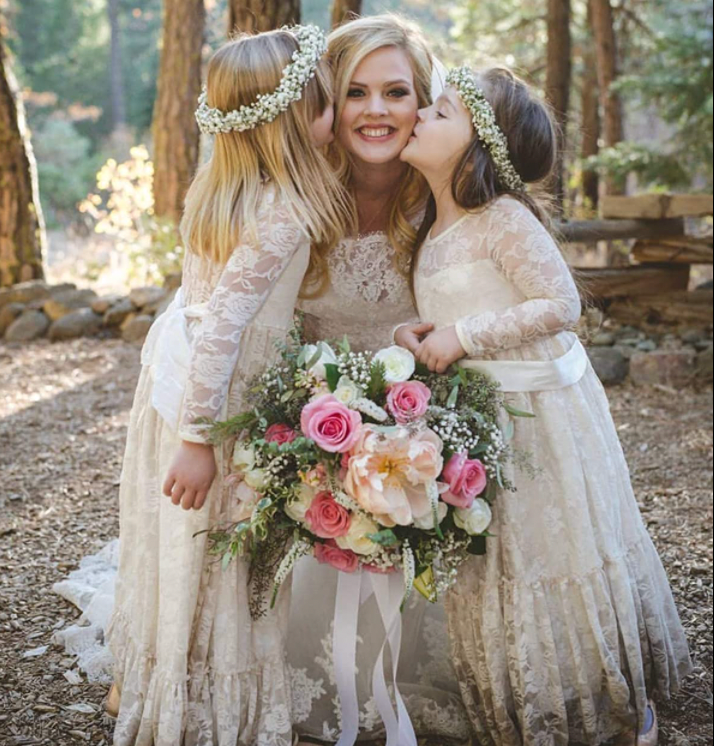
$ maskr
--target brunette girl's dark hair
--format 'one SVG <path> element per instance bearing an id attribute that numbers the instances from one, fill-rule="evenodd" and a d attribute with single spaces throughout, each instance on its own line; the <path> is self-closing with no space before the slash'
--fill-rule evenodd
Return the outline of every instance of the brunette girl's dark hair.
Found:
<path id="1" fill-rule="evenodd" d="M 511 162 L 525 184 L 542 184 L 552 176 L 557 157 L 557 125 L 549 107 L 537 97 L 531 87 L 506 68 L 492 68 L 478 75 L 478 81 L 494 111 L 497 123 L 507 138 Z M 452 180 L 452 195 L 458 205 L 466 211 L 475 211 L 486 206 L 501 196 L 510 196 L 526 205 L 548 229 L 552 230 L 546 199 L 533 194 L 509 189 L 500 180 L 494 160 L 475 132 L 473 137 L 454 170 Z M 424 221 L 417 235 L 412 262 L 411 279 L 412 293 L 414 288 L 414 278 L 420 250 L 436 219 L 436 204 L 432 195 L 429 200 Z"/>

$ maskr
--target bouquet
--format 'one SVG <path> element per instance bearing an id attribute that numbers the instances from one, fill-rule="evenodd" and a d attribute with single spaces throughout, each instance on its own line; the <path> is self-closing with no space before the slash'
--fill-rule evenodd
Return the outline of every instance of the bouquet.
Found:
<path id="1" fill-rule="evenodd" d="M 405 577 L 405 601 L 414 587 L 432 602 L 455 582 L 459 565 L 471 554 L 484 554 L 492 516 L 491 505 L 499 489 L 514 489 L 504 475 L 504 464 L 513 457 L 508 444 L 514 427 L 510 417 L 505 432 L 499 424 L 502 414 L 527 415 L 507 407 L 495 383 L 477 371 L 456 368 L 442 376 L 418 366 L 411 352 L 396 346 L 375 353 L 353 352 L 347 339 L 335 346 L 325 343 L 301 345 L 296 337 L 282 348 L 280 361 L 260 375 L 248 389 L 248 410 L 225 422 L 206 423 L 210 439 L 217 444 L 236 437 L 229 482 L 234 488 L 240 506 L 236 522 L 210 531 L 211 550 L 226 563 L 247 551 L 253 552 L 252 573 L 262 575 L 254 585 L 262 595 L 272 585 L 272 604 L 279 588 L 300 558 L 309 554 L 343 572 L 390 573 L 401 569 Z"/>

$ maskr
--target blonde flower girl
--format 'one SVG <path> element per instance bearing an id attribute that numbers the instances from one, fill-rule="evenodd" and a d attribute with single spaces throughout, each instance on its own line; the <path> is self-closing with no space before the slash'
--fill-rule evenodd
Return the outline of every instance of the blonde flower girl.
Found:
<path id="1" fill-rule="evenodd" d="M 181 228 L 187 251 L 182 285 L 174 305 L 156 322 L 142 352 L 142 370 L 131 415 L 120 492 L 120 557 L 115 610 L 108 636 L 116 663 L 115 690 L 120 696 L 114 746 L 203 746 L 210 744 L 249 746 L 292 746 L 289 681 L 283 651 L 288 595 L 283 595 L 274 611 L 255 622 L 249 613 L 247 563 L 241 559 L 223 571 L 208 552 L 205 530 L 228 519 L 238 502 L 224 479 L 230 451 L 208 446 L 197 419 L 230 417 L 241 410 L 245 382 L 276 358 L 275 342 L 287 336 L 301 283 L 309 266 L 311 243 L 337 240 L 345 231 L 342 189 L 317 149 L 330 141 L 333 118 L 331 80 L 322 58 L 326 44 L 315 27 L 298 27 L 234 40 L 216 52 L 209 65 L 207 87 L 196 115 L 202 131 L 216 135 L 212 157 L 199 171 L 189 191 Z"/>
<path id="2" fill-rule="evenodd" d="M 639 513 L 604 391 L 572 329 L 580 314 L 579 293 L 562 255 L 546 227 L 545 216 L 525 187 L 549 177 L 555 159 L 556 139 L 549 112 L 524 84 L 502 68 L 477 75 L 464 67 L 449 74 L 449 87 L 433 106 L 420 112 L 414 135 L 401 157 L 427 176 L 434 196 L 413 267 L 413 289 L 422 321 L 435 323 L 436 331 L 413 348 L 420 361 L 441 373 L 454 363 L 483 370 L 498 380 L 512 405 L 535 416 L 517 421 L 514 448 L 530 453 L 536 473 L 514 468 L 511 478 L 519 490 L 497 496 L 487 554 L 469 561 L 447 603 L 454 661 L 473 728 L 483 746 L 599 744 L 615 738 L 619 744 L 656 743 L 657 728 L 652 695 L 670 696 L 690 669 L 687 643 L 661 563 Z"/>

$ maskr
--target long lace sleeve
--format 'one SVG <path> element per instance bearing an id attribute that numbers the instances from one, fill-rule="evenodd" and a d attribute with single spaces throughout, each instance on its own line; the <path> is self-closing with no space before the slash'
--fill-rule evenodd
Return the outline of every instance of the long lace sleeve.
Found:
<path id="1" fill-rule="evenodd" d="M 196 419 L 202 417 L 217 418 L 227 397 L 240 349 L 241 339 L 245 329 L 261 309 L 298 248 L 309 240 L 300 226 L 283 208 L 275 207 L 261 224 L 257 243 L 239 245 L 231 256 L 211 296 L 206 313 L 198 325 L 192 348 L 191 364 L 189 370 L 179 434 L 182 439 L 195 442 L 206 442 L 200 426 L 194 424 Z"/>
<path id="2" fill-rule="evenodd" d="M 557 245 L 546 229 L 530 211 L 521 204 L 511 201 L 505 206 L 498 204 L 495 209 L 500 211 L 490 223 L 487 238 L 490 257 L 499 269 L 526 299 L 522 302 L 506 309 L 485 312 L 458 320 L 456 330 L 462 345 L 470 357 L 520 346 L 573 327 L 581 315 L 581 303 L 577 287 L 570 271 Z"/>

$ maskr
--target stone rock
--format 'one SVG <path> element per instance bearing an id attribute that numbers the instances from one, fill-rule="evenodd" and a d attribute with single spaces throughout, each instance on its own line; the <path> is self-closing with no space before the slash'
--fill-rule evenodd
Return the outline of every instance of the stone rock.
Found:
<path id="1" fill-rule="evenodd" d="M 104 315 L 104 325 L 110 327 L 120 326 L 129 316 L 135 312 L 136 308 L 129 298 L 124 298 L 109 309 Z"/>
<path id="2" fill-rule="evenodd" d="M 50 325 L 50 321 L 46 315 L 40 311 L 28 310 L 16 319 L 6 330 L 4 339 L 8 342 L 24 342 L 33 340 L 43 336 Z"/>
<path id="3" fill-rule="evenodd" d="M 9 326 L 26 310 L 26 306 L 20 303 L 9 303 L 0 309 L 0 338 L 2 338 Z"/>
<path id="4" fill-rule="evenodd" d="M 176 290 L 181 286 L 182 282 L 182 272 L 172 273 L 165 276 L 164 283 L 164 287 L 167 291 L 171 291 Z"/>
<path id="5" fill-rule="evenodd" d="M 619 349 L 606 347 L 597 347 L 588 350 L 591 363 L 601 381 L 605 385 L 616 385 L 622 383 L 626 378 L 628 374 L 629 362 Z"/>
<path id="6" fill-rule="evenodd" d="M 141 343 L 145 338 L 153 322 L 153 317 L 145 314 L 141 314 L 135 316 L 122 325 L 122 337 L 126 342 L 133 343 Z"/>
<path id="7" fill-rule="evenodd" d="M 53 323 L 49 330 L 48 336 L 52 341 L 78 338 L 95 334 L 101 329 L 102 323 L 102 317 L 94 312 L 91 308 L 82 308 L 67 314 Z"/>
<path id="8" fill-rule="evenodd" d="M 706 333 L 702 330 L 698 329 L 687 329 L 682 332 L 681 337 L 682 341 L 686 344 L 694 346 L 701 341 L 707 337 Z"/>
<path id="9" fill-rule="evenodd" d="M 638 351 L 633 356 L 630 362 L 630 375 L 633 382 L 637 385 L 650 385 L 659 384 L 679 388 L 691 383 L 696 373 L 696 352 L 691 349 L 686 348 L 676 351 L 660 350 L 648 353 Z"/>
<path id="10" fill-rule="evenodd" d="M 605 331 L 603 331 L 594 335 L 590 342 L 592 346 L 600 347 L 604 347 L 613 346 L 616 341 L 616 337 L 614 333 Z"/>
<path id="11" fill-rule="evenodd" d="M 61 293 L 72 290 L 77 290 L 76 284 L 72 283 L 59 283 L 61 284 L 54 285 L 49 288 L 49 292 L 51 297 L 53 297 Z"/>
<path id="12" fill-rule="evenodd" d="M 642 337 L 625 337 L 618 340 L 618 344 L 622 346 L 627 346 L 635 348 L 643 341 Z"/>
<path id="13" fill-rule="evenodd" d="M 696 360 L 696 367 L 697 377 L 700 381 L 710 383 L 714 380 L 713 364 L 714 356 L 714 348 L 710 345 L 708 348 L 698 353 Z"/>
<path id="14" fill-rule="evenodd" d="M 637 350 L 644 352 L 654 352 L 657 348 L 657 344 L 654 340 L 648 339 L 641 342 L 637 345 Z"/>
<path id="15" fill-rule="evenodd" d="M 133 304 L 139 309 L 143 309 L 147 306 L 160 303 L 168 292 L 163 288 L 150 286 L 148 287 L 136 288 L 131 291 L 129 297 Z"/>
<path id="16" fill-rule="evenodd" d="M 39 280 L 34 280 L 18 284 L 8 288 L 0 290 L 0 308 L 10 303 L 17 303 L 28 304 L 33 301 L 43 298 L 49 297 L 50 293 L 49 287 L 46 282 Z"/>
<path id="17" fill-rule="evenodd" d="M 96 298 L 91 304 L 91 309 L 96 313 L 103 315 L 112 307 L 121 301 L 125 297 L 121 295 L 115 294 L 113 295 L 107 295 Z"/>
<path id="18" fill-rule="evenodd" d="M 170 304 L 170 300 L 175 296 L 176 291 L 172 291 L 169 293 L 164 295 L 164 297 L 154 302 L 148 304 L 141 309 L 141 313 L 144 315 L 149 315 L 156 316 L 160 309 L 165 310 L 168 305 L 167 300 Z"/>
<path id="19" fill-rule="evenodd" d="M 620 345 L 618 344 L 613 348 L 622 354 L 625 360 L 629 361 L 635 353 L 636 351 L 634 347 Z"/>
<path id="20" fill-rule="evenodd" d="M 159 305 L 156 309 L 154 316 L 155 319 L 165 312 L 170 304 L 176 296 L 177 290 L 172 290 L 166 297 Z"/>
<path id="21" fill-rule="evenodd" d="M 703 339 L 696 343 L 695 348 L 699 351 L 705 351 L 712 347 L 713 343 L 711 339 Z"/>
<path id="22" fill-rule="evenodd" d="M 86 288 L 85 290 L 68 290 L 58 293 L 47 300 L 43 307 L 45 314 L 54 322 L 74 311 L 83 308 L 90 308 L 92 303 L 97 297 L 95 292 Z"/>

